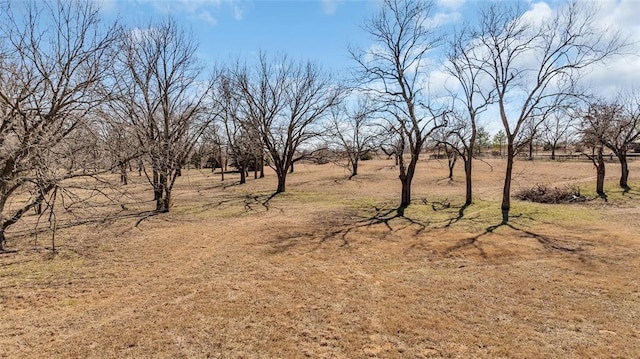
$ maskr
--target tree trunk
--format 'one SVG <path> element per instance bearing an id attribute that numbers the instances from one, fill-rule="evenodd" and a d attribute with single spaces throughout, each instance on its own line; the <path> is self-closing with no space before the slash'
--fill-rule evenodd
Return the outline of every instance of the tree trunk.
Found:
<path id="1" fill-rule="evenodd" d="M 473 156 L 471 154 L 473 149 L 474 148 L 470 147 L 470 152 L 464 160 L 465 175 L 466 189 L 466 194 L 464 206 L 469 206 L 472 202 L 472 160 Z"/>
<path id="2" fill-rule="evenodd" d="M 401 199 L 400 206 L 401 209 L 408 207 L 411 203 L 411 185 L 418 159 L 419 154 L 412 154 L 410 162 L 407 168 L 405 173 L 404 173 L 401 165 L 401 172 L 400 177 L 402 185 Z M 401 215 L 404 213 L 398 213 Z"/>
<path id="3" fill-rule="evenodd" d="M 349 175 L 349 179 L 351 179 L 356 176 L 358 175 L 358 160 L 356 159 L 352 161 L 352 171 L 350 177 Z"/>
<path id="4" fill-rule="evenodd" d="M 406 177 L 405 178 L 401 180 L 402 186 L 401 193 L 401 197 L 400 208 L 403 209 L 409 206 L 411 202 L 411 180 Z M 402 213 L 398 213 L 403 216 L 403 210 Z"/>
<path id="5" fill-rule="evenodd" d="M 0 228 L 0 252 L 4 252 L 6 247 L 5 228 Z"/>
<path id="6" fill-rule="evenodd" d="M 628 182 L 629 171 L 628 167 L 627 156 L 625 152 L 621 152 L 617 154 L 621 167 L 621 175 L 619 183 L 620 187 L 624 189 L 625 191 L 629 191 L 630 189 Z"/>
<path id="7" fill-rule="evenodd" d="M 153 177 L 152 183 L 153 181 L 154 195 L 154 201 L 156 201 L 156 210 L 158 210 L 159 209 L 158 204 L 162 197 L 162 187 L 160 183 L 160 177 L 157 170 L 154 169 L 153 172 L 152 179 Z"/>
<path id="8" fill-rule="evenodd" d="M 240 184 L 242 184 L 246 183 L 246 171 L 244 166 L 239 166 L 240 180 Z"/>
<path id="9" fill-rule="evenodd" d="M 448 161 L 449 175 L 448 177 L 451 182 L 453 180 L 453 176 L 455 165 L 457 160 L 457 156 L 454 152 L 452 155 L 448 156 Z"/>
<path id="10" fill-rule="evenodd" d="M 551 160 L 555 160 L 556 158 L 555 151 L 556 153 L 556 144 L 553 144 L 551 147 Z"/>
<path id="11" fill-rule="evenodd" d="M 128 176 L 125 163 L 121 163 L 119 167 L 120 167 L 120 180 L 121 184 L 126 185 L 128 184 Z"/>
<path id="12" fill-rule="evenodd" d="M 26 204 L 15 212 L 1 223 L 0 224 L 0 251 L 4 251 L 6 243 L 5 232 L 8 228 L 14 224 L 28 211 L 33 207 L 37 207 L 39 205 L 44 201 L 44 197 L 56 186 L 53 185 L 49 185 L 44 188 L 41 188 L 37 197 L 33 201 Z M 3 211 L 7 200 L 7 196 L 5 192 L 0 195 L 0 214 Z"/>
<path id="13" fill-rule="evenodd" d="M 599 196 L 606 199 L 606 195 L 604 191 L 604 186 L 606 171 L 604 158 L 603 153 L 603 148 L 599 147 L 597 150 L 597 162 L 596 166 L 597 174 L 597 178 L 596 191 Z"/>
<path id="14" fill-rule="evenodd" d="M 156 203 L 156 212 L 164 212 L 165 206 L 165 202 L 166 198 L 163 196 L 165 193 L 166 182 L 167 180 L 165 174 L 158 174 L 158 181 L 154 187 L 154 196 Z"/>
<path id="15" fill-rule="evenodd" d="M 260 159 L 260 173 L 259 178 L 264 178 L 264 154 L 261 154 Z"/>
<path id="16" fill-rule="evenodd" d="M 276 193 L 281 193 L 285 192 L 286 186 L 286 178 L 287 172 L 286 170 L 284 171 L 278 171 L 277 175 L 278 179 L 278 184 L 277 188 Z"/>
<path id="17" fill-rule="evenodd" d="M 532 161 L 533 161 L 534 157 L 533 156 L 534 145 L 533 147 L 533 140 L 530 140 L 529 143 L 529 160 Z"/>
<path id="18" fill-rule="evenodd" d="M 291 164 L 289 168 L 289 173 L 294 173 L 294 162 L 291 162 Z"/>
<path id="19" fill-rule="evenodd" d="M 510 205 L 510 191 L 512 176 L 513 166 L 515 153 L 512 141 L 507 144 L 507 161 L 505 177 L 503 191 L 503 195 L 501 208 L 502 214 L 502 224 L 507 224 L 509 219 Z"/>
<path id="20" fill-rule="evenodd" d="M 167 188 L 165 190 L 165 194 L 164 198 L 163 205 L 161 212 L 169 212 L 170 208 L 171 200 L 171 190 Z"/>
<path id="21" fill-rule="evenodd" d="M 220 157 L 221 179 L 221 181 L 223 181 L 225 180 L 224 175 L 226 171 L 226 159 L 224 163 L 223 164 L 222 158 L 222 154 Z"/>

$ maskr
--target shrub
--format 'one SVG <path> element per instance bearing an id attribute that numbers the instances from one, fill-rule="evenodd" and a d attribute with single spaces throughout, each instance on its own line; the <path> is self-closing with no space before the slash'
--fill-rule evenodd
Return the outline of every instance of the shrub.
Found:
<path id="1" fill-rule="evenodd" d="M 579 187 L 572 185 L 568 185 L 562 188 L 555 187 L 551 188 L 543 184 L 538 184 L 530 188 L 520 190 L 514 195 L 517 199 L 540 203 L 547 203 L 551 204 L 566 203 L 583 202 L 589 199 L 585 196 L 581 196 Z"/>
<path id="2" fill-rule="evenodd" d="M 373 158 L 373 154 L 369 151 L 367 151 L 360 156 L 360 160 L 362 161 L 366 161 L 374 159 Z"/>

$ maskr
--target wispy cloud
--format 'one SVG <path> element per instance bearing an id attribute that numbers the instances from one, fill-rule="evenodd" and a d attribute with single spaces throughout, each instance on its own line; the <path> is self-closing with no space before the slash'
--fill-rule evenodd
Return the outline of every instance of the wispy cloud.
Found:
<path id="1" fill-rule="evenodd" d="M 453 10 L 457 10 L 463 6 L 465 4 L 466 0 L 437 0 L 437 4 L 439 7 L 448 9 Z"/>
<path id="2" fill-rule="evenodd" d="M 233 6 L 234 19 L 239 21 L 243 19 L 245 9 L 244 8 L 240 3 L 231 1 L 232 8 Z"/>
<path id="3" fill-rule="evenodd" d="M 447 24 L 458 22 L 462 17 L 459 12 L 444 13 L 440 12 L 442 13 L 437 13 L 433 15 L 433 16 L 429 18 L 429 26 L 433 26 L 435 27 Z"/>
<path id="4" fill-rule="evenodd" d="M 164 0 L 138 0 L 138 3 L 150 6 L 157 12 L 165 14 L 181 14 L 205 22 L 210 25 L 217 25 L 219 17 L 226 13 L 230 14 L 234 19 L 239 21 L 243 19 L 245 11 L 244 3 L 234 0 L 174 0 L 170 1 Z M 112 0 L 103 0 L 106 1 L 114 1 Z"/>
<path id="5" fill-rule="evenodd" d="M 337 10 L 338 4 L 336 0 L 321 0 L 321 4 L 323 13 L 327 15 L 331 15 L 335 14 L 336 10 Z"/>
<path id="6" fill-rule="evenodd" d="M 198 18 L 205 21 L 206 22 L 211 25 L 217 25 L 218 21 L 217 20 L 214 16 L 212 16 L 210 12 L 206 10 L 203 11 L 202 11 L 198 14 Z"/>

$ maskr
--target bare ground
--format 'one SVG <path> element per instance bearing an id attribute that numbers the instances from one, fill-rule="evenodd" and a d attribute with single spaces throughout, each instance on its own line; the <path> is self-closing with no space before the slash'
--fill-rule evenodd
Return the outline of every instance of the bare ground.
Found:
<path id="1" fill-rule="evenodd" d="M 454 182 L 446 180 L 446 165 L 436 161 L 421 162 L 415 183 L 414 202 L 401 217 L 394 210 L 400 188 L 392 161 L 377 160 L 362 163 L 361 175 L 350 181 L 343 169 L 332 165 L 299 165 L 289 179 L 287 192 L 268 200 L 275 185 L 274 175 L 239 186 L 232 175 L 223 183 L 208 171 L 187 170 L 177 185 L 173 212 L 141 219 L 152 206 L 150 202 L 128 206 L 121 219 L 105 221 L 109 208 L 80 224 L 62 218 L 56 234 L 58 252 L 55 256 L 45 249 L 52 233 L 39 233 L 35 247 L 31 217 L 9 235 L 12 253 L 0 254 L 0 357 L 198 358 L 440 358 L 545 358 L 640 358 L 640 224 L 640 191 L 623 193 L 615 187 L 618 166 L 608 165 L 609 202 L 594 200 L 584 204 L 542 205 L 515 201 L 511 226 L 499 226 L 499 198 L 503 168 L 500 161 L 476 162 L 476 202 L 459 217 L 459 206 L 463 201 L 464 181 L 459 171 Z M 523 162 L 517 162 L 515 189 L 540 183 L 551 185 L 578 184 L 585 194 L 593 191 L 594 171 L 589 163 Z M 147 198 L 152 194 L 141 178 L 133 178 L 131 198 Z M 640 163 L 631 163 L 631 186 L 640 186 Z"/>

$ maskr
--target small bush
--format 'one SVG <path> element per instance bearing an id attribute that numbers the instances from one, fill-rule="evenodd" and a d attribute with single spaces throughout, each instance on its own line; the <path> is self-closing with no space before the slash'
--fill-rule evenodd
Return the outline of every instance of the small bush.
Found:
<path id="1" fill-rule="evenodd" d="M 362 161 L 366 161 L 371 160 L 373 159 L 373 155 L 372 153 L 368 151 L 368 152 L 361 154 L 360 159 Z"/>
<path id="2" fill-rule="evenodd" d="M 589 199 L 585 196 L 581 196 L 579 187 L 572 185 L 568 185 L 562 188 L 555 187 L 551 188 L 542 184 L 538 184 L 533 187 L 526 189 L 522 189 L 515 194 L 515 197 L 521 200 L 529 201 L 539 203 L 557 204 L 562 203 L 566 203 L 583 202 Z"/>

